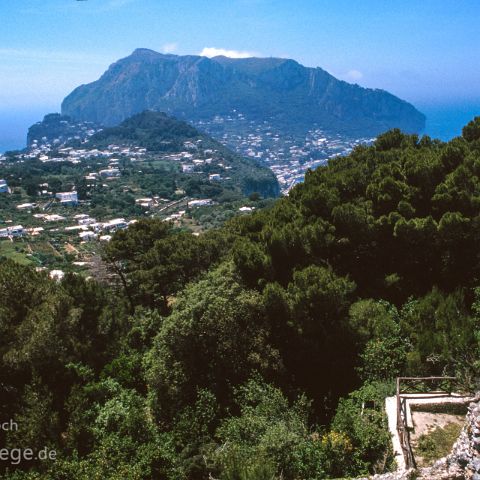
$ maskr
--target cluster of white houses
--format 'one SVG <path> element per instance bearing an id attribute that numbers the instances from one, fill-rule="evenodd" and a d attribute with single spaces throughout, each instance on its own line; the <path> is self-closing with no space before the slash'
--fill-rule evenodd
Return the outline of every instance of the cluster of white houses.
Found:
<path id="1" fill-rule="evenodd" d="M 19 158 L 25 159 L 39 159 L 42 163 L 55 162 L 63 162 L 67 161 L 75 164 L 87 158 L 109 158 L 116 155 L 132 156 L 131 160 L 141 157 L 146 154 L 147 149 L 139 147 L 129 147 L 114 145 L 109 145 L 106 149 L 88 148 L 61 147 L 55 140 L 51 143 L 47 143 L 39 145 L 36 141 L 33 142 L 28 152 L 19 155 Z"/>
<path id="2" fill-rule="evenodd" d="M 79 231 L 78 235 L 82 241 L 87 241 L 95 239 L 98 239 L 102 241 L 109 241 L 111 238 L 111 234 L 118 230 L 121 230 L 136 222 L 136 220 L 127 221 L 125 218 L 118 218 L 110 220 L 106 222 L 100 222 L 86 214 L 78 214 L 73 218 L 77 221 L 77 225 L 68 227 L 65 228 L 65 231 Z"/>
<path id="3" fill-rule="evenodd" d="M 68 192 L 60 192 L 55 194 L 55 198 L 57 199 L 60 205 L 65 206 L 76 206 L 79 202 L 78 197 L 78 193 L 75 191 Z M 22 203 L 15 206 L 19 210 L 31 210 L 39 206 L 35 203 Z"/>
<path id="4" fill-rule="evenodd" d="M 67 232 L 72 232 L 77 231 L 81 240 L 99 239 L 105 241 L 111 240 L 111 234 L 118 230 L 124 229 L 137 221 L 135 220 L 127 221 L 123 218 L 118 218 L 110 220 L 106 222 L 99 222 L 85 214 L 74 215 L 74 220 L 77 220 L 77 225 L 70 226 L 63 228 Z M 25 229 L 21 224 L 0 229 L 0 238 L 17 238 L 22 237 L 28 234 L 32 236 L 38 235 L 45 230 L 41 227 Z M 59 215 L 35 214 L 36 218 L 42 219 L 46 222 L 51 222 L 66 221 L 66 218 Z"/>

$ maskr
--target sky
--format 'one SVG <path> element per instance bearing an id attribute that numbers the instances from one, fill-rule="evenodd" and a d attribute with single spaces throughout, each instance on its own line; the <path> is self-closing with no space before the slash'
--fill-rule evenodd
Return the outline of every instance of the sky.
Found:
<path id="1" fill-rule="evenodd" d="M 435 106 L 480 104 L 480 43 L 478 39 L 478 22 L 480 18 L 480 2 L 476 0 L 163 0 L 2 0 L 0 5 L 0 118 L 11 112 L 33 116 L 36 111 L 58 111 L 63 98 L 76 86 L 96 80 L 111 63 L 140 47 L 167 53 L 213 55 L 221 53 L 233 56 L 273 56 L 292 58 L 307 66 L 319 66 L 339 78 L 368 87 L 382 88 L 413 103 L 421 109 Z"/>

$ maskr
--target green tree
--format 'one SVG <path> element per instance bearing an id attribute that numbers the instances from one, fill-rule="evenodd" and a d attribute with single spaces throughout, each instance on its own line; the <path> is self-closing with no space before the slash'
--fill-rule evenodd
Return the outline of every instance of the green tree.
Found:
<path id="1" fill-rule="evenodd" d="M 147 358 L 149 388 L 154 400 L 155 411 L 166 421 L 171 412 L 194 402 L 198 389 L 208 388 L 215 396 L 222 406 L 231 402 L 232 387 L 245 381 L 254 370 L 273 373 L 280 368 L 278 353 L 269 343 L 269 331 L 260 295 L 241 286 L 230 264 L 226 264 L 208 274 L 203 280 L 191 285 L 177 298 L 170 316 L 166 318 Z"/>
<path id="2" fill-rule="evenodd" d="M 468 142 L 472 142 L 477 140 L 480 139 L 480 117 L 476 117 L 464 127 L 462 131 L 462 135 Z"/>
<path id="3" fill-rule="evenodd" d="M 236 403 L 241 413 L 237 416 L 227 417 L 217 430 L 217 437 L 221 446 L 210 453 L 213 469 L 220 469 L 220 478 L 227 480 L 234 479 L 254 480 L 281 478 L 292 480 L 296 478 L 325 478 L 325 473 L 321 463 L 321 443 L 319 434 L 311 434 L 308 426 L 309 402 L 302 396 L 291 405 L 280 390 L 256 377 L 254 377 L 236 391 Z"/>

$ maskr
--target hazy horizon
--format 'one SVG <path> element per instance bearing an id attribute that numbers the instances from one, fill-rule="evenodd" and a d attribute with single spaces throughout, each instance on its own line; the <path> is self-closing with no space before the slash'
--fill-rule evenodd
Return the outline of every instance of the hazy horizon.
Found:
<path id="1" fill-rule="evenodd" d="M 427 116 L 426 130 L 421 134 L 426 134 L 432 137 L 447 141 L 456 136 L 460 135 L 462 127 L 476 116 L 480 116 L 480 99 L 472 102 L 460 102 L 456 104 L 447 103 L 443 104 L 435 104 L 415 105 L 419 110 Z M 25 148 L 28 127 L 43 119 L 43 116 L 49 113 L 55 113 L 60 111 L 60 106 L 56 108 L 51 106 L 45 108 L 39 107 L 16 111 L 10 111 L 0 110 L 0 153 L 10 150 Z"/>
<path id="2" fill-rule="evenodd" d="M 480 45 L 477 40 L 480 3 L 471 1 L 437 0 L 390 2 L 379 0 L 351 1 L 303 0 L 293 3 L 282 0 L 233 0 L 227 3 L 217 0 L 208 0 L 208 8 L 199 9 L 194 0 L 100 0 L 80 2 L 73 0 L 24 0 L 20 2 L 1 2 L 0 11 L 3 21 L 0 39 L 0 150 L 23 143 L 29 125 L 51 111 L 59 111 L 61 100 L 78 85 L 96 80 L 113 62 L 128 55 L 137 48 L 149 48 L 163 53 L 216 55 L 223 54 L 233 57 L 258 56 L 291 58 L 308 67 L 320 67 L 340 79 L 366 87 L 383 89 L 411 103 L 428 116 L 433 130 L 447 139 L 449 132 L 457 132 L 468 112 L 480 112 L 480 64 L 473 60 L 480 58 Z"/>

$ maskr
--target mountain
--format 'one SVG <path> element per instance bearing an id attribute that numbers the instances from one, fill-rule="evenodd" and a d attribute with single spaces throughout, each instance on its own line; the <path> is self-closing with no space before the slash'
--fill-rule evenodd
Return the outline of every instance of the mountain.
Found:
<path id="1" fill-rule="evenodd" d="M 217 115 L 228 115 L 235 110 L 255 120 L 267 119 L 281 129 L 305 131 L 315 125 L 332 132 L 354 135 L 375 135 L 390 128 L 397 127 L 408 132 L 419 132 L 425 127 L 425 117 L 410 104 L 383 90 L 368 89 L 339 80 L 320 68 L 306 68 L 294 60 L 275 58 L 258 58 L 234 59 L 223 57 L 214 57 L 164 55 L 148 49 L 137 49 L 129 56 L 116 62 L 95 82 L 80 86 L 64 99 L 61 112 L 78 120 L 90 121 L 113 126 L 134 114 L 148 109 L 167 112 L 180 118 L 192 121 L 213 119 Z"/>

